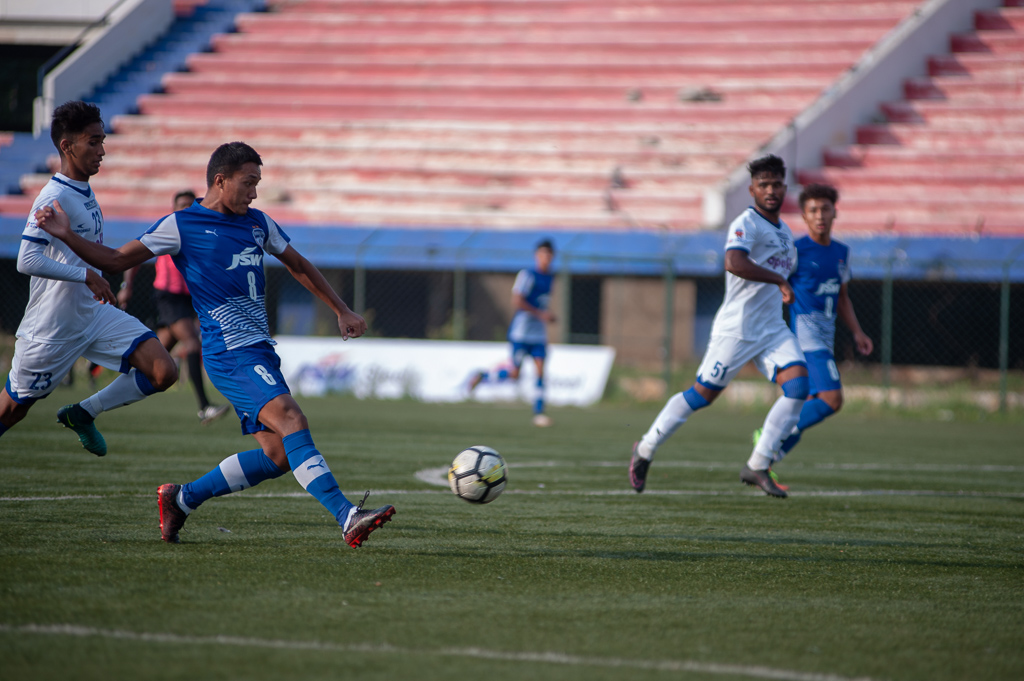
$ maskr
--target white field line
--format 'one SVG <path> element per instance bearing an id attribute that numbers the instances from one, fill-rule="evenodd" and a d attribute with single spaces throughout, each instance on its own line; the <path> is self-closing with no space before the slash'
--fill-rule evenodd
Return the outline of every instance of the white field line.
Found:
<path id="1" fill-rule="evenodd" d="M 794 462 L 786 465 L 793 468 L 811 468 L 825 470 L 877 470 L 923 472 L 974 472 L 991 473 L 1024 472 L 1024 466 L 1000 465 L 932 464 L 843 463 L 823 463 L 809 464 Z M 532 468 L 572 466 L 626 468 L 629 460 L 625 458 L 619 462 L 597 461 L 582 462 L 554 461 L 520 462 L 509 464 L 509 468 Z M 657 467 L 671 467 L 709 469 L 739 469 L 743 461 L 723 462 L 710 462 L 658 459 Z"/>
<path id="2" fill-rule="evenodd" d="M 207 645 L 289 650 L 308 650 L 332 653 L 348 653 L 355 652 L 385 655 L 398 655 L 469 658 L 580 667 L 618 668 L 675 672 L 689 672 L 743 676 L 754 678 L 793 681 L 873 681 L 868 677 L 850 677 L 834 674 L 811 673 L 760 666 L 698 662 L 686 660 L 647 660 L 573 655 L 555 652 L 517 652 L 494 650 L 473 647 L 461 648 L 453 647 L 425 650 L 395 646 L 384 643 L 340 644 L 328 642 L 269 639 L 222 635 L 212 636 L 197 636 L 101 629 L 68 624 L 46 625 L 31 624 L 23 625 L 0 624 L 0 633 L 56 636 L 91 637 L 174 645 Z"/>
<path id="3" fill-rule="evenodd" d="M 973 498 L 1003 498 L 1024 499 L 1024 492 L 1002 492 L 914 490 L 868 489 L 864 490 L 814 490 L 789 492 L 790 497 L 850 498 L 855 497 L 950 497 Z M 579 496 L 590 497 L 621 496 L 634 497 L 639 496 L 631 489 L 603 490 L 578 490 L 510 489 L 503 493 L 508 495 L 545 496 Z M 721 497 L 746 496 L 759 497 L 764 495 L 755 490 L 668 490 L 648 489 L 641 496 Z M 58 501 L 129 498 L 125 495 L 118 494 L 109 496 L 93 495 L 50 497 L 0 497 L 0 502 L 47 502 Z M 311 499 L 307 492 L 242 492 L 223 497 L 223 499 L 256 498 L 289 499 Z M 446 490 L 418 490 L 383 489 L 371 491 L 379 497 L 413 495 L 442 495 L 451 494 Z M 136 494 L 129 497 L 148 499 L 155 495 Z M 430 484 L 447 487 L 447 481 L 442 479 Z M 346 495 L 350 498 L 359 497 L 362 493 L 349 491 Z"/>
<path id="4" fill-rule="evenodd" d="M 820 463 L 809 466 L 798 464 L 794 467 L 809 467 L 825 470 L 873 470 L 935 472 L 1013 473 L 1024 472 L 1024 466 L 996 465 L 924 464 L 836 464 Z M 794 491 L 789 495 L 801 497 L 912 496 L 987 497 L 1024 498 L 1024 493 L 1000 492 L 910 490 L 844 490 Z M 505 494 L 603 496 L 633 495 L 633 490 L 507 490 Z M 602 462 L 537 461 L 509 464 L 509 468 L 546 468 L 575 466 L 625 468 L 624 462 Z M 9 496 L 0 497 L 0 502 L 24 502 L 102 499 L 126 496 L 118 494 L 112 495 Z M 701 496 L 716 496 L 759 495 L 759 492 L 699 490 L 646 490 L 644 495 Z M 732 469 L 738 467 L 735 462 L 676 461 L 658 461 L 658 467 L 671 467 L 713 469 Z M 447 487 L 447 466 L 419 470 L 414 474 L 417 480 L 435 486 Z M 268 493 L 250 492 L 244 496 L 274 498 L 307 497 L 305 492 L 281 493 Z M 380 490 L 373 492 L 378 495 L 420 494 L 441 493 L 433 490 Z M 151 495 L 132 495 L 143 498 Z"/>

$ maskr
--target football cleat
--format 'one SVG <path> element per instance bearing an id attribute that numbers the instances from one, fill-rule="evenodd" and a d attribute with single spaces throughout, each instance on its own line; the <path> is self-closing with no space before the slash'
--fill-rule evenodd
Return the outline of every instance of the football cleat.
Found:
<path id="1" fill-rule="evenodd" d="M 779 489 L 785 491 L 789 491 L 789 486 L 785 485 L 780 482 L 778 477 L 776 473 L 770 468 L 768 470 L 769 475 Z"/>
<path id="2" fill-rule="evenodd" d="M 633 446 L 629 470 L 630 483 L 637 493 L 644 492 L 647 474 L 651 461 L 643 458 L 638 455 L 637 450 L 639 442 L 635 442 Z"/>
<path id="3" fill-rule="evenodd" d="M 158 487 L 158 500 L 160 527 L 162 540 L 169 543 L 180 543 L 179 532 L 183 526 L 188 516 L 178 505 L 177 496 L 181 488 L 180 485 L 167 483 Z"/>
<path id="4" fill-rule="evenodd" d="M 230 408 L 230 405 L 210 405 L 198 411 L 198 415 L 202 425 L 207 425 L 211 423 L 226 414 Z"/>
<path id="5" fill-rule="evenodd" d="M 352 548 L 359 548 L 372 532 L 390 520 L 396 512 L 394 506 L 390 505 L 383 506 L 373 510 L 364 511 L 362 508 L 369 494 L 368 490 L 354 512 L 350 515 L 344 533 L 344 539 Z"/>
<path id="6" fill-rule="evenodd" d="M 759 487 L 768 495 L 780 498 L 786 498 L 788 495 L 786 491 L 778 487 L 770 474 L 768 470 L 754 470 L 745 465 L 740 474 L 740 481 L 748 485 Z"/>
<path id="7" fill-rule="evenodd" d="M 550 417 L 542 413 L 534 415 L 532 421 L 533 425 L 537 427 L 548 427 L 552 425 L 552 421 Z"/>
<path id="8" fill-rule="evenodd" d="M 789 487 L 786 485 L 781 484 L 777 475 L 770 467 L 767 471 L 777 487 L 781 490 L 788 491 Z M 756 447 L 757 444 L 762 434 L 763 430 L 762 428 L 756 428 L 752 434 L 752 444 Z"/>
<path id="9" fill-rule="evenodd" d="M 476 387 L 483 381 L 485 374 L 486 373 L 482 371 L 478 371 L 470 378 L 467 387 L 467 392 L 472 394 Z"/>
<path id="10" fill-rule="evenodd" d="M 78 436 L 83 447 L 88 451 L 97 456 L 105 456 L 107 452 L 107 447 L 103 437 L 94 425 L 94 418 L 78 403 L 64 406 L 57 411 L 57 421 L 65 427 L 73 430 Z"/>

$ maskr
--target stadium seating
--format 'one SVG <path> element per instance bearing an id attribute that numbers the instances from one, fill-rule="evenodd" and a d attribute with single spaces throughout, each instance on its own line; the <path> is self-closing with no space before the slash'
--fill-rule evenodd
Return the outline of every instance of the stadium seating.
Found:
<path id="1" fill-rule="evenodd" d="M 855 146 L 825 150 L 824 167 L 799 173 L 801 182 L 831 182 L 841 190 L 840 225 L 843 231 L 962 235 L 969 234 L 1024 235 L 1024 165 L 1021 161 L 1024 139 L 1024 2 L 1017 0 L 998 10 L 976 12 L 974 32 L 952 36 L 950 54 L 933 56 L 928 63 L 929 77 L 909 79 L 905 85 L 905 100 L 884 105 L 881 111 L 887 123 L 860 127 Z M 789 224 L 800 221 L 794 214 Z"/>
<path id="2" fill-rule="evenodd" d="M 206 158 L 217 144 L 238 138 L 262 152 L 266 168 L 257 205 L 282 219 L 324 224 L 354 223 L 515 227 L 634 227 L 688 229 L 700 226 L 702 196 L 769 138 L 920 3 L 916 0 L 783 0 L 773 3 L 740 0 L 724 12 L 718 0 L 270 0 L 269 12 L 240 15 L 237 33 L 216 35 L 210 52 L 192 54 L 187 72 L 166 74 L 162 92 L 138 98 L 139 115 L 116 117 L 103 170 L 93 183 L 107 216 L 155 217 L 166 212 L 172 192 L 184 186 L 202 188 Z M 29 197 L 46 178 L 28 175 L 21 183 Z M 0 211 L 17 199 L 0 197 Z"/>

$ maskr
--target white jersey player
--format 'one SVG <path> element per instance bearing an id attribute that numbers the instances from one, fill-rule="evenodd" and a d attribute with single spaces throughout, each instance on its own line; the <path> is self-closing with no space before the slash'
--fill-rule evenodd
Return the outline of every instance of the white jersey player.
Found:
<path id="1" fill-rule="evenodd" d="M 741 482 L 759 487 L 771 496 L 786 497 L 786 492 L 775 481 L 770 468 L 778 453 L 780 443 L 797 422 L 801 408 L 808 395 L 808 376 L 803 354 L 795 336 L 784 323 L 781 304 L 792 302 L 794 293 L 786 280 L 796 263 L 796 251 L 791 230 L 779 217 L 786 191 L 784 162 L 771 154 L 748 164 L 751 175 L 750 192 L 755 204 L 733 221 L 729 228 L 725 249 L 726 291 L 724 300 L 714 319 L 709 344 L 692 387 L 671 397 L 648 431 L 633 447 L 630 465 L 630 483 L 637 492 L 643 491 L 649 466 L 657 448 L 675 432 L 693 413 L 714 401 L 747 362 L 752 361 L 767 378 L 781 386 L 783 393 L 770 410 L 762 428 L 762 435 L 740 475 Z"/>
<path id="2" fill-rule="evenodd" d="M 62 380 L 80 356 L 124 374 L 103 391 L 77 405 L 69 405 L 58 410 L 58 421 L 77 433 L 85 449 L 99 456 L 106 454 L 106 444 L 92 422 L 98 413 L 127 404 L 170 386 L 176 379 L 176 367 L 153 333 L 138 320 L 118 309 L 112 290 L 99 271 L 88 266 L 61 241 L 53 239 L 36 225 L 36 212 L 52 205 L 62 205 L 76 234 L 100 244 L 103 239 L 103 216 L 88 179 L 98 172 L 104 153 L 104 130 L 98 107 L 74 100 L 55 109 L 50 134 L 61 156 L 61 171 L 52 177 L 36 198 L 24 230 L 18 258 L 18 271 L 31 276 L 29 302 L 18 330 L 12 366 L 0 400 L 0 435 L 23 418 L 35 401 L 47 397 Z"/>

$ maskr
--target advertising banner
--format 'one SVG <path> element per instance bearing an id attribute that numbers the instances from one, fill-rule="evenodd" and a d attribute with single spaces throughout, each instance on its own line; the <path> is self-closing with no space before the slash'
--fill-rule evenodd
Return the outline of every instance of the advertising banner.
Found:
<path id="1" fill-rule="evenodd" d="M 509 343 L 500 342 L 466 342 L 423 340 L 355 339 L 346 342 L 338 338 L 278 336 L 276 350 L 282 360 L 282 372 L 295 395 L 317 396 L 332 393 L 350 393 L 360 398 L 398 399 L 408 397 L 427 402 L 455 402 L 469 399 L 468 385 L 472 376 L 481 370 L 497 376 L 501 369 L 511 368 Z M 603 394 L 615 355 L 613 347 L 551 344 L 547 349 L 545 391 L 547 404 L 582 406 L 594 404 Z M 487 381 L 477 387 L 471 398 L 481 401 L 532 401 L 535 395 L 536 373 L 533 359 L 526 358 L 519 381 Z"/>

